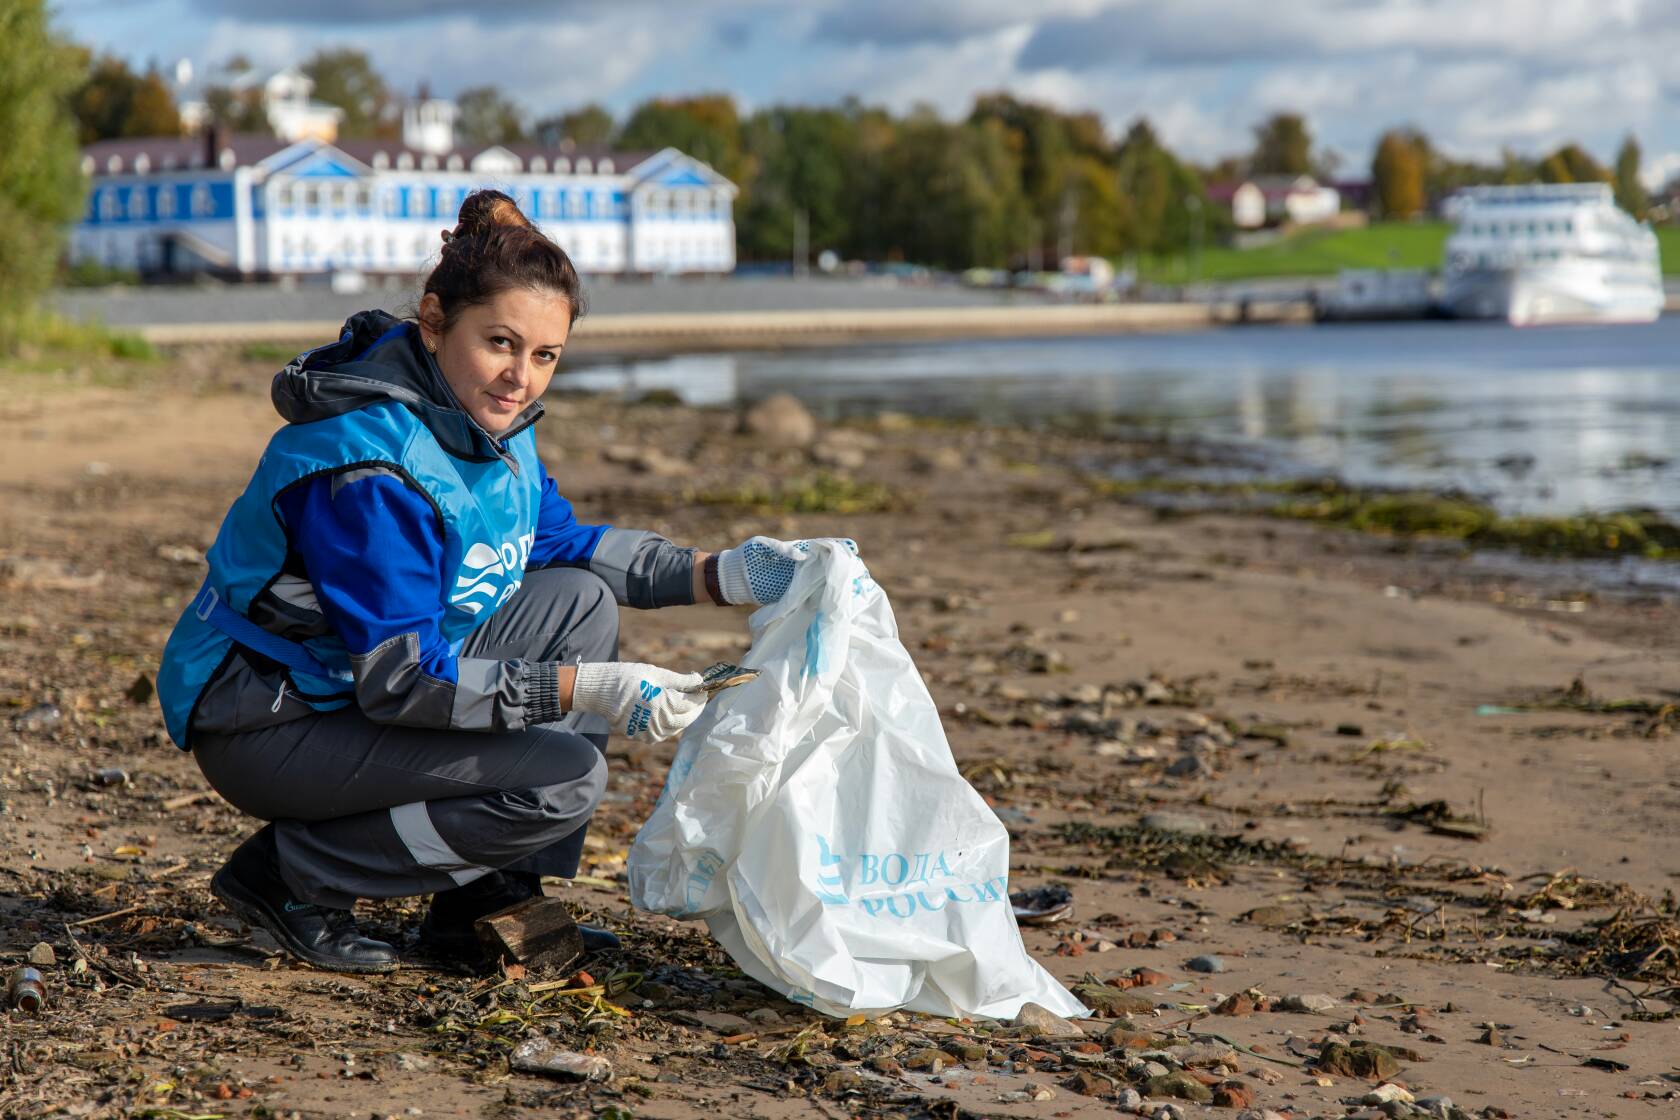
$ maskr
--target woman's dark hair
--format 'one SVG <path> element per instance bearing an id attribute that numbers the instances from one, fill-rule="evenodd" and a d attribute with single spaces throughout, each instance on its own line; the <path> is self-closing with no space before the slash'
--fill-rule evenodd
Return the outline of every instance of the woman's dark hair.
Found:
<path id="1" fill-rule="evenodd" d="M 504 291 L 520 287 L 555 293 L 567 299 L 572 324 L 587 310 L 581 280 L 568 254 L 527 219 L 513 199 L 499 190 L 483 189 L 468 195 L 459 209 L 457 227 L 443 235 L 444 244 L 440 258 L 424 284 L 424 293 L 437 295 L 444 314 L 442 329 L 447 329 L 465 309 L 487 302 Z"/>

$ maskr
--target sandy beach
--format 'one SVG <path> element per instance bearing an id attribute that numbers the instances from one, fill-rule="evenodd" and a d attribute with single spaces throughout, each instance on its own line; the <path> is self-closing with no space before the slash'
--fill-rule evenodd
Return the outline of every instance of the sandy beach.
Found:
<path id="1" fill-rule="evenodd" d="M 207 879 L 254 824 L 209 793 L 191 759 L 168 744 L 149 683 L 173 619 L 202 578 L 202 553 L 276 423 L 265 368 L 230 351 L 197 350 L 131 370 L 12 375 L 0 419 L 0 737 L 0 948 L 15 962 L 41 941 L 53 947 L 47 1014 L 8 1021 L 0 1116 L 514 1116 L 535 1108 L 573 1116 L 1112 1116 L 1146 1088 L 1182 1092 L 1184 1115 L 1319 1117 L 1414 1115 L 1364 1100 L 1379 1087 L 1423 1116 L 1656 1116 L 1680 1096 L 1680 845 L 1673 603 L 1585 589 L 1542 566 L 1471 565 L 1460 551 L 1302 523 L 1218 514 L 1165 518 L 1091 484 L 1082 464 L 1161 449 L 885 415 L 823 430 L 813 446 L 776 449 L 738 433 L 735 412 L 552 393 L 538 445 L 581 519 L 656 529 L 683 543 L 722 548 L 755 532 L 856 538 L 941 709 L 956 760 L 1012 832 L 1012 889 L 1061 882 L 1074 892 L 1074 917 L 1024 933 L 1038 959 L 1103 1011 L 1079 1041 L 1014 1038 L 997 1025 L 910 1017 L 853 1025 L 820 1018 L 741 978 L 701 928 L 630 910 L 622 877 L 625 849 L 657 797 L 672 749 L 618 743 L 581 880 L 548 889 L 626 936 L 574 991 L 411 968 L 382 979 L 333 975 L 293 965 L 210 898 Z M 746 613 L 697 607 L 623 615 L 625 658 L 694 669 L 744 649 Z M 542 1032 L 611 1060 L 612 1081 L 572 1085 L 508 1071 L 511 1044 Z M 424 909 L 419 899 L 366 907 L 367 925 L 400 937 Z"/>

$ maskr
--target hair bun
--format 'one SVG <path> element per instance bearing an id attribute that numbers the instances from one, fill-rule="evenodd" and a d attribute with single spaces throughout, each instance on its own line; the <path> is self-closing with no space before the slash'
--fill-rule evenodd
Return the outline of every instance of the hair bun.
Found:
<path id="1" fill-rule="evenodd" d="M 489 233 L 500 227 L 533 228 L 514 200 L 503 192 L 491 189 L 482 189 L 467 195 L 460 208 L 456 227 L 443 236 L 446 244 L 464 237 L 472 237 Z"/>

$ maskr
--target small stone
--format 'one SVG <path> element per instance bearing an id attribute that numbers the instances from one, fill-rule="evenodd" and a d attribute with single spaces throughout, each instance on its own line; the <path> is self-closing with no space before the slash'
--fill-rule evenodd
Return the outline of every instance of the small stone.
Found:
<path id="1" fill-rule="evenodd" d="M 954 1064 L 951 1056 L 940 1050 L 932 1048 L 921 1048 L 909 1052 L 903 1059 L 903 1065 L 908 1069 L 938 1074 L 946 1066 Z"/>
<path id="2" fill-rule="evenodd" d="M 1199 835 L 1206 834 L 1211 830 L 1208 822 L 1201 818 L 1189 814 L 1167 811 L 1158 811 L 1145 814 L 1140 821 L 1142 827 L 1158 831 L 1187 835 Z"/>
<path id="3" fill-rule="evenodd" d="M 1037 1038 L 1083 1038 L 1085 1033 L 1078 1025 L 1035 1003 L 1029 1002 L 1022 1006 L 1012 1025 L 1017 1029 Z"/>
<path id="4" fill-rule="evenodd" d="M 732 1035 L 751 1031 L 753 1023 L 742 1016 L 730 1013 L 701 1011 L 695 1013 L 695 1017 L 705 1026 L 723 1035 Z"/>
<path id="5" fill-rule="evenodd" d="M 429 1070 L 432 1065 L 431 1059 L 422 1054 L 406 1051 L 398 1053 L 395 1057 L 395 1065 L 401 1072 L 423 1072 Z"/>
<path id="6" fill-rule="evenodd" d="M 1144 1106 L 1144 1097 L 1135 1089 L 1126 1087 L 1120 1089 L 1116 1095 L 1115 1104 L 1120 1112 L 1136 1112 Z"/>
<path id="7" fill-rule="evenodd" d="M 1281 1010 L 1295 1012 L 1318 1013 L 1328 1012 L 1338 1005 L 1338 1001 L 1326 994 L 1318 993 L 1286 995 L 1280 1003 Z"/>
<path id="8" fill-rule="evenodd" d="M 1054 1089 L 1041 1083 L 1030 1082 L 1024 1087 L 1029 1099 L 1035 1101 L 1045 1101 L 1053 1099 L 1056 1095 Z"/>
<path id="9" fill-rule="evenodd" d="M 1154 1107 L 1150 1114 L 1150 1120 L 1185 1120 L 1185 1113 L 1181 1106 L 1169 1103 L 1163 1103 Z"/>
<path id="10" fill-rule="evenodd" d="M 1481 1044 L 1498 1047 L 1505 1044 L 1501 1033 L 1495 1024 L 1489 1023 L 1477 1040 Z"/>
<path id="11" fill-rule="evenodd" d="M 1107 1094 L 1114 1087 L 1107 1079 L 1087 1071 L 1079 1071 L 1062 1083 L 1066 1088 L 1085 1096 L 1099 1097 Z"/>
<path id="12" fill-rule="evenodd" d="M 1225 964 L 1219 957 L 1211 955 L 1202 955 L 1191 959 L 1187 962 L 1185 967 L 1192 971 L 1208 974 L 1216 974 L 1225 972 Z"/>
<path id="13" fill-rule="evenodd" d="M 1073 993 L 1084 1003 L 1099 1015 L 1111 1017 L 1123 1014 L 1148 1014 L 1154 1012 L 1154 1001 L 1105 984 L 1082 983 L 1073 986 Z"/>
<path id="14" fill-rule="evenodd" d="M 822 1087 L 824 1094 L 837 1095 L 850 1091 L 859 1091 L 865 1089 L 868 1083 L 862 1075 L 853 1069 L 841 1069 L 830 1072 L 825 1078 Z"/>
<path id="15" fill-rule="evenodd" d="M 56 965 L 56 953 L 50 944 L 44 941 L 36 944 L 29 951 L 27 958 L 29 964 L 38 967 L 52 967 Z"/>
<path id="16" fill-rule="evenodd" d="M 579 1081 L 606 1081 L 612 1077 L 612 1065 L 606 1058 L 596 1055 L 586 1055 L 560 1048 L 547 1038 L 537 1037 L 528 1039 L 515 1048 L 509 1059 L 511 1068 L 524 1072 L 538 1073 Z"/>
<path id="17" fill-rule="evenodd" d="M 945 472 L 960 470 L 966 465 L 966 460 L 958 449 L 946 445 L 932 448 L 918 450 L 912 454 L 912 464 L 918 471 Z"/>
<path id="18" fill-rule="evenodd" d="M 951 1039 L 944 1044 L 945 1051 L 962 1062 L 977 1062 L 987 1060 L 989 1056 L 987 1048 L 980 1043 L 959 1039 Z"/>
<path id="19" fill-rule="evenodd" d="M 1145 967 L 1134 968 L 1131 974 L 1132 986 L 1137 987 L 1157 987 L 1171 983 L 1171 977 L 1157 970 Z"/>
<path id="20" fill-rule="evenodd" d="M 1415 1099 L 1412 1093 L 1403 1087 L 1392 1083 L 1384 1083 L 1363 1097 L 1361 1103 L 1368 1105 L 1379 1105 L 1391 1102 L 1399 1102 L 1410 1103 Z"/>
<path id="21" fill-rule="evenodd" d="M 1416 1108 L 1439 1120 L 1449 1120 L 1454 1109 L 1454 1103 L 1450 1097 L 1440 1094 L 1435 1094 L 1416 1098 L 1414 1104 Z"/>
<path id="22" fill-rule="evenodd" d="M 1240 1109 L 1251 1107 L 1254 1102 L 1254 1089 L 1240 1081 L 1233 1080 L 1224 1082 L 1214 1088 L 1212 1102 L 1215 1106 Z"/>
<path id="23" fill-rule="evenodd" d="M 1340 723 L 1335 727 L 1335 732 L 1338 736 L 1353 737 L 1362 737 L 1364 733 L 1362 725 L 1351 723 Z"/>
<path id="24" fill-rule="evenodd" d="M 1317 1065 L 1323 1072 L 1370 1080 L 1387 1080 L 1399 1073 L 1399 1061 L 1388 1049 L 1367 1042 L 1358 1041 L 1347 1044 L 1326 1042 L 1317 1057 Z"/>
<path id="25" fill-rule="evenodd" d="M 1235 993 L 1217 1005 L 1214 1010 L 1216 1014 L 1231 1016 L 1245 1016 L 1253 1014 L 1256 1009 L 1256 1002 L 1245 993 Z"/>
<path id="26" fill-rule="evenodd" d="M 1150 1077 L 1144 1087 L 1145 1094 L 1150 1097 L 1168 1097 L 1202 1103 L 1210 1103 L 1213 1098 L 1212 1090 L 1194 1077 L 1185 1073 L 1167 1073 Z"/>
<path id="27" fill-rule="evenodd" d="M 1186 754 L 1175 760 L 1166 770 L 1167 776 L 1181 778 L 1210 777 L 1215 773 L 1212 766 L 1202 756 L 1194 754 Z"/>
<path id="28" fill-rule="evenodd" d="M 746 1018 L 757 1023 L 769 1025 L 780 1024 L 783 1020 L 781 1015 L 771 1008 L 757 1008 L 747 1013 Z"/>
<path id="29" fill-rule="evenodd" d="M 771 448 L 802 449 L 810 447 L 817 440 L 818 426 L 814 417 L 798 399 L 787 393 L 776 393 L 755 405 L 743 414 L 740 426 L 742 433 L 752 436 L 758 445 Z"/>
<path id="30" fill-rule="evenodd" d="M 897 1077 L 903 1074 L 905 1068 L 894 1058 L 887 1055 L 875 1055 L 868 1060 L 867 1064 L 870 1069 L 885 1076 Z"/>
<path id="31" fill-rule="evenodd" d="M 56 706 L 49 703 L 42 703 L 31 707 L 13 718 L 14 729 L 22 731 L 40 731 L 49 730 L 57 726 L 62 721 L 62 714 Z"/>

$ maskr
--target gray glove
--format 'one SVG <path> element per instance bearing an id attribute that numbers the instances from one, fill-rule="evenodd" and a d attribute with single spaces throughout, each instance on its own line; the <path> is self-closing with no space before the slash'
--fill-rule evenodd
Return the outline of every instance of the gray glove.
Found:
<path id="1" fill-rule="evenodd" d="M 737 547 L 718 554 L 718 585 L 723 596 L 731 605 L 772 603 L 780 600 L 790 586 L 798 563 L 809 551 L 810 540 L 787 542 L 763 536 L 755 536 Z M 848 538 L 820 538 L 840 542 L 855 556 L 860 554 L 856 542 Z"/>

